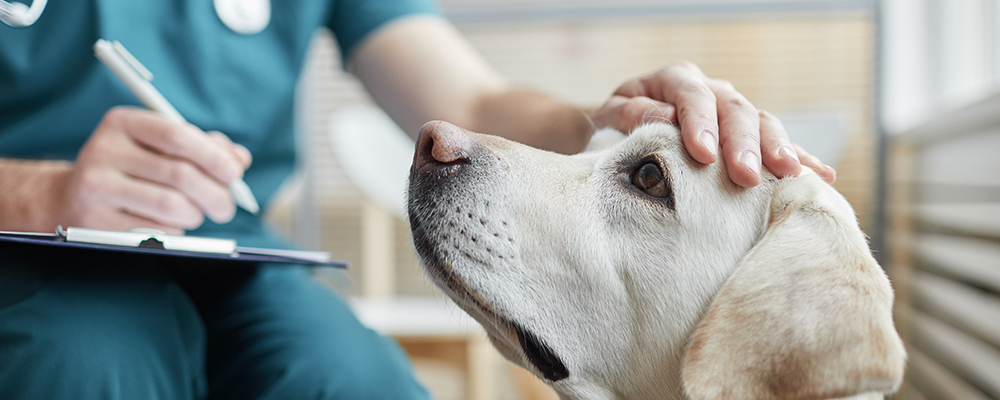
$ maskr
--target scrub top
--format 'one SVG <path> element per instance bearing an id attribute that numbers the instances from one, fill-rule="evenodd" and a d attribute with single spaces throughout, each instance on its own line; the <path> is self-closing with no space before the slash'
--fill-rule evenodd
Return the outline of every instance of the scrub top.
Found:
<path id="1" fill-rule="evenodd" d="M 432 0 L 272 0 L 270 24 L 261 32 L 249 36 L 230 30 L 217 15 L 212 0 L 51 0 L 35 25 L 16 29 L 0 23 L 0 158 L 72 160 L 106 112 L 115 105 L 142 105 L 94 56 L 92 46 L 97 39 L 118 40 L 155 75 L 153 83 L 188 121 L 206 131 L 219 130 L 250 150 L 255 160 L 244 176 L 263 208 L 295 165 L 295 141 L 293 135 L 293 107 L 295 87 L 311 37 L 317 28 L 325 26 L 332 30 L 344 55 L 348 56 L 365 36 L 390 20 L 407 15 L 438 12 Z M 221 226 L 208 221 L 189 235 L 235 237 L 242 246 L 281 246 L 280 241 L 266 233 L 262 220 L 240 209 L 232 222 Z"/>

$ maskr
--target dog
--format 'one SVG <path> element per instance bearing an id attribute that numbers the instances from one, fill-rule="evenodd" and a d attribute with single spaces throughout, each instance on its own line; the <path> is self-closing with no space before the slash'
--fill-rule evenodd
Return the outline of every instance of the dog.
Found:
<path id="1" fill-rule="evenodd" d="M 906 352 L 892 322 L 893 293 L 887 277 L 873 257 L 850 204 L 808 168 L 799 176 L 779 179 L 765 172 L 761 185 L 747 189 L 733 185 L 720 162 L 704 166 L 687 155 L 677 129 L 665 123 L 647 124 L 626 135 L 609 129 L 596 132 L 584 153 L 568 156 L 535 149 L 494 136 L 470 133 L 441 121 L 431 121 L 421 128 L 409 177 L 408 211 L 415 247 L 431 280 L 483 326 L 500 354 L 544 380 L 565 399 L 790 399 L 879 398 L 898 389 L 903 375 Z"/>

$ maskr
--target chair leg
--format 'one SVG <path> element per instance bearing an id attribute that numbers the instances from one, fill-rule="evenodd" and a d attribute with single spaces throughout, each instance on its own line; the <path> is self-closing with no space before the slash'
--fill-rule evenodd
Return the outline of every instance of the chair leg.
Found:
<path id="1" fill-rule="evenodd" d="M 467 356 L 465 372 L 466 380 L 466 398 L 472 400 L 492 400 L 496 398 L 495 375 L 496 354 L 485 334 L 470 336 L 467 345 Z"/>
<path id="2" fill-rule="evenodd" d="M 361 206 L 361 237 L 362 257 L 361 273 L 362 295 L 367 298 L 380 299 L 387 299 L 393 296 L 395 289 L 395 236 L 394 228 L 395 220 L 391 213 L 367 199 Z"/>
<path id="3" fill-rule="evenodd" d="M 512 363 L 507 363 L 509 373 L 518 390 L 519 399 L 528 400 L 559 400 L 558 394 L 542 381 L 528 371 Z"/>

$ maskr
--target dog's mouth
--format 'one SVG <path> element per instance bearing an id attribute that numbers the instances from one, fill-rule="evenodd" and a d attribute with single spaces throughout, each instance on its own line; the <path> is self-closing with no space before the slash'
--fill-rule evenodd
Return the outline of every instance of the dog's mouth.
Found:
<path id="1" fill-rule="evenodd" d="M 569 376 L 569 372 L 562 361 L 551 348 L 539 337 L 519 324 L 501 316 L 485 305 L 474 295 L 450 272 L 440 271 L 438 278 L 451 292 L 453 299 L 459 299 L 468 304 L 459 305 L 472 305 L 487 318 L 497 321 L 499 326 L 506 326 L 512 328 L 517 337 L 518 343 L 529 362 L 548 380 L 553 382 L 561 380 Z"/>
<path id="2" fill-rule="evenodd" d="M 539 338 L 531 332 L 526 330 L 517 323 L 510 322 L 516 333 L 520 344 L 528 359 L 543 375 L 547 379 L 554 382 L 565 378 L 569 376 L 568 370 L 556 354 Z"/>
<path id="3" fill-rule="evenodd" d="M 438 207 L 433 203 L 415 202 L 411 197 L 409 205 L 410 222 L 415 247 L 422 260 L 426 270 L 436 284 L 454 300 L 459 306 L 476 319 L 486 328 L 497 347 L 503 352 L 515 353 L 518 346 L 528 360 L 541 374 L 546 379 L 553 382 L 569 377 L 569 372 L 565 365 L 555 352 L 543 339 L 523 325 L 502 316 L 486 305 L 453 270 L 453 263 L 458 254 L 442 247 L 442 242 L 449 239 L 447 235 L 438 235 L 437 231 L 443 227 L 437 225 L 444 219 L 434 208 Z M 441 194 L 434 192 L 427 193 L 420 183 L 422 180 L 411 177 L 410 194 L 421 193 L 417 198 L 433 197 Z M 462 258 L 486 265 L 490 263 L 490 259 L 479 259 L 462 252 Z M 504 259 L 498 252 L 493 252 L 487 247 L 485 252 L 499 259 Z M 480 223 L 484 226 L 488 223 L 479 218 Z M 476 241 L 474 234 L 469 240 Z M 516 341 L 511 337 L 516 335 Z M 429 214 L 429 218 L 422 217 Z"/>

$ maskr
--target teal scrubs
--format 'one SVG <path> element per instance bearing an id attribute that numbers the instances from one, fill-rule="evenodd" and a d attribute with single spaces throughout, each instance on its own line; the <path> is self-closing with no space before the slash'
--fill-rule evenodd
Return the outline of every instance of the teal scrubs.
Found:
<path id="1" fill-rule="evenodd" d="M 428 397 L 414 378 L 408 361 L 396 344 L 361 326 L 342 301 L 298 267 L 259 266 L 253 269 L 189 268 L 130 257 L 88 257 L 4 247 L 0 249 L 0 399 L 72 398 L 181 399 L 210 398 L 288 398 L 399 399 Z M 347 57 L 369 33 L 395 18 L 438 11 L 428 0 L 272 0 L 270 24 L 261 33 L 245 36 L 228 29 L 215 13 L 212 0 L 50 0 L 39 21 L 31 27 L 15 28 L 0 24 L 0 158 L 72 160 L 105 113 L 116 105 L 141 105 L 93 56 L 92 44 L 99 38 L 120 41 L 154 73 L 154 84 L 187 120 L 206 131 L 219 130 L 254 153 L 254 163 L 244 176 L 264 208 L 294 166 L 293 109 L 294 91 L 310 38 L 318 27 L 330 27 Z M 286 246 L 257 218 L 240 209 L 233 222 L 221 226 L 208 222 L 190 235 L 235 237 L 242 246 Z"/>

